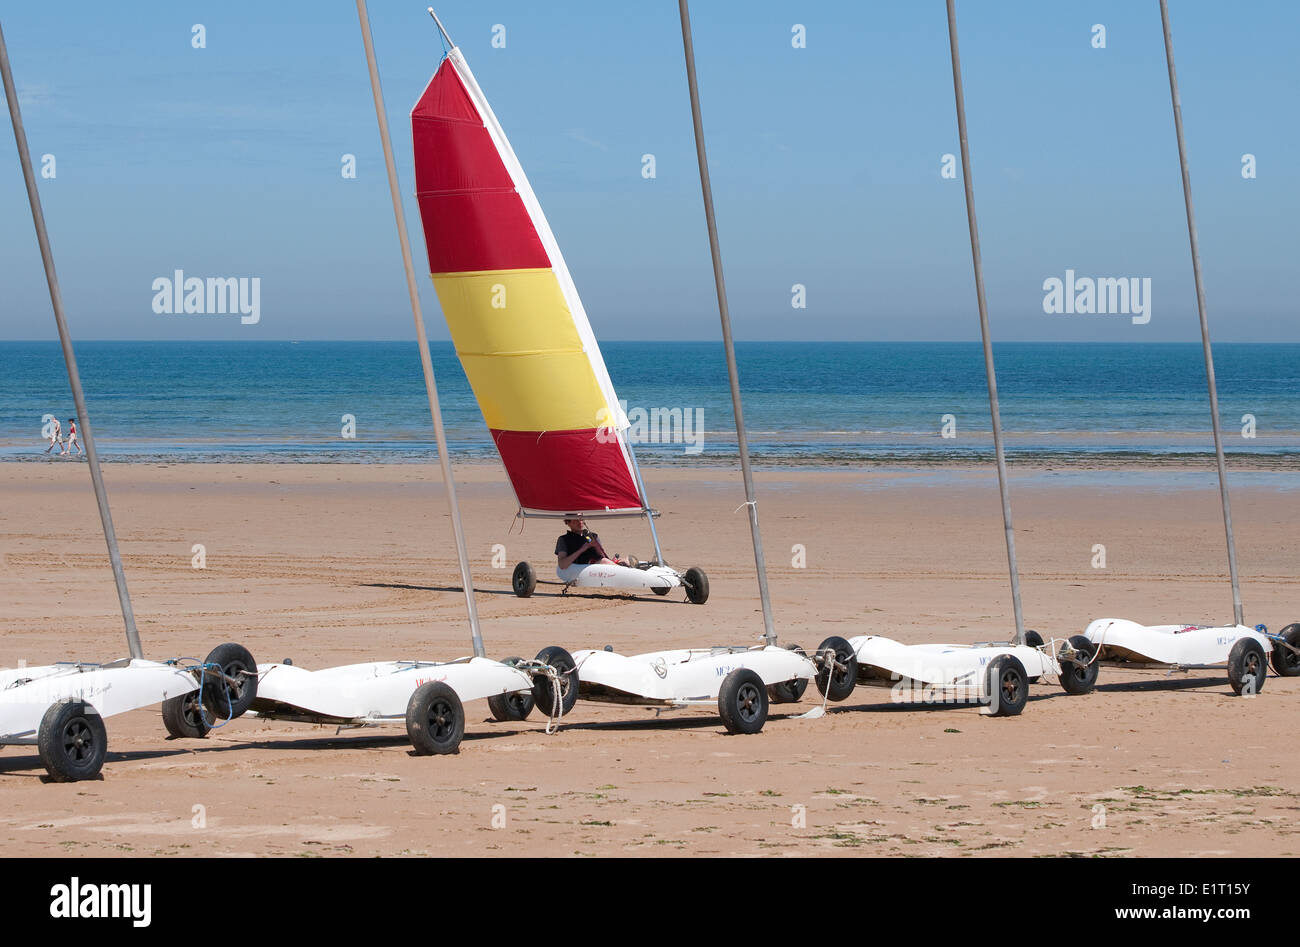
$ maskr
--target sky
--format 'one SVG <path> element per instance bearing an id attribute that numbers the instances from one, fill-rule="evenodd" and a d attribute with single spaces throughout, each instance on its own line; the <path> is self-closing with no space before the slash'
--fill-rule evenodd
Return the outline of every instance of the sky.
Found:
<path id="1" fill-rule="evenodd" d="M 35 162 L 52 154 L 55 174 L 39 186 L 74 339 L 412 339 L 414 335 L 355 7 L 345 0 L 225 3 L 2 4 L 0 12 Z M 961 177 L 942 177 L 943 155 L 959 153 L 944 2 L 694 2 L 692 13 L 705 128 L 735 335 L 739 340 L 978 340 L 979 332 Z M 1200 337 L 1157 0 L 957 0 L 974 187 L 993 336 L 997 341 L 1193 341 Z M 441 1 L 437 11 L 496 111 L 548 216 L 600 340 L 720 338 L 675 3 Z M 1300 187 L 1297 183 L 1300 4 L 1278 0 L 1169 0 L 1212 332 L 1216 341 L 1300 341 L 1294 286 Z M 423 258 L 407 115 L 443 53 L 425 1 L 372 0 L 370 14 L 417 267 Z M 0 165 L 0 339 L 56 339 L 17 155 L 6 123 Z M 248 326 L 235 316 L 154 313 L 152 281 L 181 269 L 187 276 L 260 278 L 260 321 Z M 1128 315 L 1044 313 L 1045 279 L 1076 276 L 1151 279 L 1151 321 L 1136 325 Z M 420 274 L 430 339 L 448 338 L 431 284 Z M 806 309 L 792 307 L 794 284 L 805 286 Z M 1256 177 L 1242 177 L 1244 154 L 1255 155 Z M 340 173 L 347 154 L 356 156 L 356 178 Z M 644 154 L 655 155 L 655 177 L 642 176 Z"/>

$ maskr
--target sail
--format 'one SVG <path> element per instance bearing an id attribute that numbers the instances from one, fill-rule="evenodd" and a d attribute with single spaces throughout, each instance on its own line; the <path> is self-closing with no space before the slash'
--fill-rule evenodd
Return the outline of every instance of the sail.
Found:
<path id="1" fill-rule="evenodd" d="M 621 409 L 579 296 L 542 209 L 503 131 L 458 48 L 451 49 L 411 112 L 417 193 L 430 272 L 460 360 L 495 443 L 522 512 L 536 514 L 641 512 L 644 508 L 626 438 L 628 420 Z"/>

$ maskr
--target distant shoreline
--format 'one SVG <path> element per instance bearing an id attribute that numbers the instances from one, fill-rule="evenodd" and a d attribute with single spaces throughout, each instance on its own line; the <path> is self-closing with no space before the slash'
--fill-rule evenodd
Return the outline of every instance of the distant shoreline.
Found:
<path id="1" fill-rule="evenodd" d="M 235 338 L 219 339 L 87 339 L 76 339 L 74 345 L 210 345 L 241 346 L 278 345 L 417 345 L 416 340 L 405 338 L 381 339 L 350 339 L 340 338 L 318 339 Z M 824 346 L 933 346 L 938 345 L 977 346 L 982 343 L 977 335 L 972 338 L 944 340 L 835 339 L 735 339 L 735 345 Z M 1183 340 L 1146 340 L 1140 339 L 1112 340 L 1072 340 L 1055 337 L 1043 339 L 993 339 L 993 345 L 1058 346 L 1070 347 L 1077 346 L 1193 346 L 1199 351 L 1201 340 L 1193 335 Z M 602 338 L 600 344 L 626 345 L 653 344 L 721 346 L 721 338 L 660 339 Z M 1260 345 L 1300 347 L 1300 340 L 1214 338 L 1214 346 L 1255 346 Z M 43 344 L 59 346 L 59 339 L 53 338 L 0 339 L 0 346 Z M 430 346 L 451 347 L 450 338 L 430 338 Z"/>
<path id="2" fill-rule="evenodd" d="M 411 466 L 437 465 L 435 451 L 412 451 L 402 456 L 357 453 L 350 455 L 295 454 L 284 452 L 246 456 L 165 454 L 122 455 L 100 449 L 102 463 L 129 466 L 214 465 L 265 467 L 287 465 L 296 467 Z M 1196 454 L 1158 455 L 1141 453 L 1125 454 L 1055 454 L 1006 452 L 1007 467 L 1020 472 L 1095 472 L 1110 471 L 1187 473 L 1215 472 L 1213 451 Z M 965 452 L 959 456 L 799 458 L 751 455 L 755 469 L 770 472 L 889 472 L 910 473 L 930 471 L 992 472 L 994 455 L 990 452 Z M 1228 452 L 1225 457 L 1230 473 L 1300 473 L 1300 457 L 1294 454 L 1236 454 Z M 688 474 L 693 470 L 711 473 L 739 468 L 738 455 L 700 455 L 671 462 L 639 457 L 643 469 Z M 34 453 L 0 456 L 0 465 L 80 462 L 84 459 Z M 460 469 L 503 471 L 499 460 L 490 457 L 452 455 L 452 464 Z"/>
<path id="3" fill-rule="evenodd" d="M 93 434 L 106 460 L 128 463 L 435 463 L 428 402 L 414 343 L 87 343 L 77 345 Z M 992 465 L 987 383 L 979 343 L 751 343 L 741 344 L 738 355 L 749 442 L 756 466 L 768 469 L 924 469 Z M 1201 347 L 1183 343 L 1008 344 L 998 352 L 1001 412 L 1010 464 L 1078 469 L 1196 468 L 1213 460 Z M 730 468 L 738 461 L 729 382 L 717 342 L 613 343 L 602 346 L 642 466 L 659 469 Z M 1244 344 L 1215 350 L 1224 441 L 1232 466 L 1271 470 L 1300 468 L 1300 359 L 1295 346 Z M 73 416 L 65 371 L 57 344 L 0 345 L 0 460 L 39 461 L 48 444 L 47 419 Z M 449 452 L 456 463 L 496 464 L 498 457 L 480 405 L 449 342 L 431 346 Z"/>

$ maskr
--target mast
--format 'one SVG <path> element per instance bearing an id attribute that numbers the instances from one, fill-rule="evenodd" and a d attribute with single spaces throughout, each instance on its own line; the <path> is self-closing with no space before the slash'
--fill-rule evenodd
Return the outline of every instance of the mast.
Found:
<path id="1" fill-rule="evenodd" d="M 1024 645 L 1025 635 L 1006 466 L 1002 435 L 996 377 L 990 335 L 977 224 L 974 203 L 965 111 L 958 45 L 954 0 L 947 0 L 948 27 L 956 108 L 958 123 L 967 215 L 991 416 L 992 427 L 1016 629 L 1016 643 Z"/>
<path id="2" fill-rule="evenodd" d="M 660 547 L 660 543 L 654 521 L 655 512 L 650 508 L 647 491 L 642 477 L 633 446 L 629 439 L 626 445 L 632 468 L 637 488 L 639 492 L 655 550 L 655 562 L 660 565 L 666 565 Z"/>
<path id="3" fill-rule="evenodd" d="M 481 635 L 464 534 L 450 462 L 442 416 L 419 299 L 410 245 L 401 200 L 392 148 L 365 0 L 356 0 L 357 7 L 395 217 L 419 348 L 424 380 L 426 386 L 441 470 L 446 490 L 473 644 L 474 655 L 481 658 L 486 656 Z"/>
<path id="4" fill-rule="evenodd" d="M 429 6 L 427 11 L 433 19 L 443 39 L 449 48 L 454 48 L 455 46 L 446 30 L 438 17 L 432 6 Z"/>
<path id="5" fill-rule="evenodd" d="M 1209 333 L 1207 311 L 1193 203 L 1181 112 L 1181 106 L 1174 61 L 1170 22 L 1166 0 L 1160 0 L 1160 7 L 1173 113 L 1178 147 L 1190 247 L 1211 413 L 1211 417 L 1232 592 L 1234 620 L 1237 625 L 1243 624 L 1243 611 L 1238 574 L 1224 451 L 1221 431 L 1216 379 Z"/>
<path id="6" fill-rule="evenodd" d="M 702 122 L 688 5 L 688 0 L 679 0 L 679 9 L 698 163 L 712 258 L 719 312 L 734 412 L 742 471 L 764 622 L 766 643 L 770 646 L 776 645 L 776 635 L 768 587 L 762 540 L 760 532 L 733 340 L 718 238 Z"/>
<path id="7" fill-rule="evenodd" d="M 115 582 L 130 654 L 133 659 L 143 659 L 143 653 L 131 603 L 89 416 L 76 360 L 66 322 L 60 289 L 35 178 L 4 38 L 0 29 L 0 69 L 41 254 L 67 372 L 85 448 L 93 486 Z"/>

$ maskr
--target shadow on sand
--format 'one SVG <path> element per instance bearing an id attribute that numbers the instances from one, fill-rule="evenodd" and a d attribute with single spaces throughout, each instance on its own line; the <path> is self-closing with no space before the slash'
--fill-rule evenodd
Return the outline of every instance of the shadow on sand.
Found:
<path id="1" fill-rule="evenodd" d="M 605 600 L 654 604 L 690 604 L 682 600 L 673 599 L 666 596 L 644 595 L 616 592 L 587 593 L 574 591 L 564 592 L 550 592 L 534 591 L 530 598 Z M 362 587 L 395 589 L 411 591 L 463 593 L 463 586 L 423 586 L 401 583 L 370 582 L 358 584 Z M 474 593 L 516 597 L 513 590 L 475 587 Z M 561 589 L 563 583 L 555 582 L 546 583 Z"/>
<path id="2" fill-rule="evenodd" d="M 311 751 L 405 747 L 409 756 L 415 756 L 403 726 L 397 725 L 376 732 L 348 734 L 324 733 L 318 736 L 305 736 L 280 739 L 239 739 L 235 742 L 219 743 L 208 740 L 187 740 L 160 736 L 160 742 L 169 746 L 155 750 L 107 751 L 103 771 L 96 779 L 103 779 L 115 764 L 130 762 L 153 761 L 188 755 L 198 758 L 235 751 L 259 750 L 286 751 Z M 9 776 L 46 779 L 45 772 L 35 746 L 18 746 L 19 754 L 0 756 L 0 777 Z M 545 723 L 539 719 L 537 726 L 503 725 L 487 720 L 483 722 L 493 727 L 489 730 L 467 730 L 463 739 L 464 743 L 507 738 L 541 730 Z"/>

